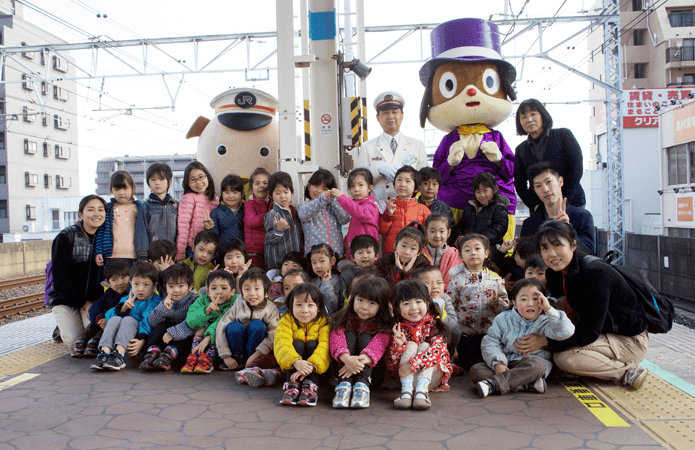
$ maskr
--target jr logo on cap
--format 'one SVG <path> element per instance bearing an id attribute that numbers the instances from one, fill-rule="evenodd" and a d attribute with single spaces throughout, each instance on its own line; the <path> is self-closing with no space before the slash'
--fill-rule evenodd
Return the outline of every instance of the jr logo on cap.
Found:
<path id="1" fill-rule="evenodd" d="M 235 96 L 235 101 L 234 99 L 236 105 L 242 108 L 250 108 L 256 105 L 256 99 L 255 95 L 250 92 L 241 92 Z"/>

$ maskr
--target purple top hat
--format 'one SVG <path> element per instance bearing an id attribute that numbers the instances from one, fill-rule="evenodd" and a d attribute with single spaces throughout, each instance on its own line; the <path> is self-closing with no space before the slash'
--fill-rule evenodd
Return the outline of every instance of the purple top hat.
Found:
<path id="1" fill-rule="evenodd" d="M 432 59 L 426 62 L 419 71 L 419 76 L 422 84 L 427 87 L 429 79 L 439 66 L 448 61 L 470 62 L 481 61 L 495 61 L 501 77 L 506 79 L 511 85 L 516 77 L 516 70 L 512 65 L 502 59 L 501 54 L 500 34 L 497 25 L 487 20 L 468 18 L 449 21 L 434 28 L 431 33 Z"/>

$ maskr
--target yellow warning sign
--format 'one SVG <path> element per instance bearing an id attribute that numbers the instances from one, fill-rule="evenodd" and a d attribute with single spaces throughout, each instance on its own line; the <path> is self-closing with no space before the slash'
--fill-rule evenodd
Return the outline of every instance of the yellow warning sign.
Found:
<path id="1" fill-rule="evenodd" d="M 630 427 L 630 425 L 625 421 L 593 392 L 581 383 L 577 381 L 563 383 L 563 386 L 593 414 L 598 419 L 607 427 Z"/>
<path id="2" fill-rule="evenodd" d="M 18 376 L 8 380 L 0 382 L 0 391 L 18 384 L 22 382 L 27 381 L 39 376 L 39 374 L 24 373 L 24 374 Z"/>

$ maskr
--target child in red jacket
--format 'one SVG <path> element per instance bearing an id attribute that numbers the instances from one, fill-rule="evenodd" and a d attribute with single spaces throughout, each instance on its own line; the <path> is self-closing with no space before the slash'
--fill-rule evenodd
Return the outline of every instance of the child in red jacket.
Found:
<path id="1" fill-rule="evenodd" d="M 264 258 L 265 230 L 264 223 L 264 218 L 267 213 L 272 207 L 272 200 L 270 200 L 267 188 L 270 174 L 266 169 L 259 167 L 253 171 L 250 177 L 250 183 L 252 192 L 252 196 L 249 200 L 245 202 L 244 229 L 245 242 L 247 249 L 255 267 L 265 269 Z"/>
<path id="2" fill-rule="evenodd" d="M 421 179 L 418 171 L 412 167 L 407 165 L 400 168 L 396 173 L 394 180 L 394 187 L 396 192 L 397 198 L 390 201 L 387 205 L 387 209 L 381 214 L 380 221 L 380 234 L 384 236 L 384 254 L 394 251 L 396 238 L 399 231 L 409 224 L 415 221 L 423 224 L 431 213 L 428 207 L 418 202 L 414 197 L 419 189 Z"/>

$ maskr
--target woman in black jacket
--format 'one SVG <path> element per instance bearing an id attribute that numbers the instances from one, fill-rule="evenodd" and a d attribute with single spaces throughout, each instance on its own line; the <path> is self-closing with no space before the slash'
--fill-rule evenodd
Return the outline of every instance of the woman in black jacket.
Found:
<path id="1" fill-rule="evenodd" d="M 517 146 L 515 151 L 514 174 L 514 183 L 516 192 L 532 213 L 542 203 L 533 190 L 532 179 L 528 173 L 529 168 L 537 162 L 549 161 L 563 178 L 564 183 L 562 189 L 563 195 L 571 206 L 581 207 L 585 206 L 586 202 L 585 194 L 580 182 L 583 172 L 583 160 L 581 148 L 570 130 L 565 128 L 552 129 L 553 122 L 551 116 L 540 102 L 535 99 L 527 99 L 520 104 L 516 114 L 516 124 L 517 134 L 521 136 L 528 136 L 528 139 Z"/>
<path id="2" fill-rule="evenodd" d="M 98 195 L 88 195 L 81 200 L 79 206 L 80 221 L 63 229 L 53 241 L 51 254 L 53 283 L 49 298 L 49 304 L 59 329 L 62 340 L 71 350 L 74 343 L 84 331 L 84 327 L 89 324 L 88 310 L 92 303 L 98 299 L 103 292 L 98 275 L 98 268 L 95 262 L 94 247 L 96 230 L 104 223 L 105 218 L 106 202 Z"/>
<path id="3" fill-rule="evenodd" d="M 536 233 L 537 245 L 547 266 L 546 276 L 550 293 L 559 300 L 559 304 L 576 325 L 574 336 L 564 341 L 549 341 L 555 363 L 561 369 L 582 375 L 620 382 L 635 389 L 639 389 L 647 376 L 647 370 L 637 365 L 645 356 L 648 346 L 647 323 L 644 310 L 634 292 L 621 275 L 607 263 L 599 260 L 589 260 L 579 248 L 573 228 L 567 223 L 559 221 L 550 221 L 543 224 Z M 523 352 L 534 351 L 528 343 L 524 344 L 523 342 L 515 346 Z"/>

